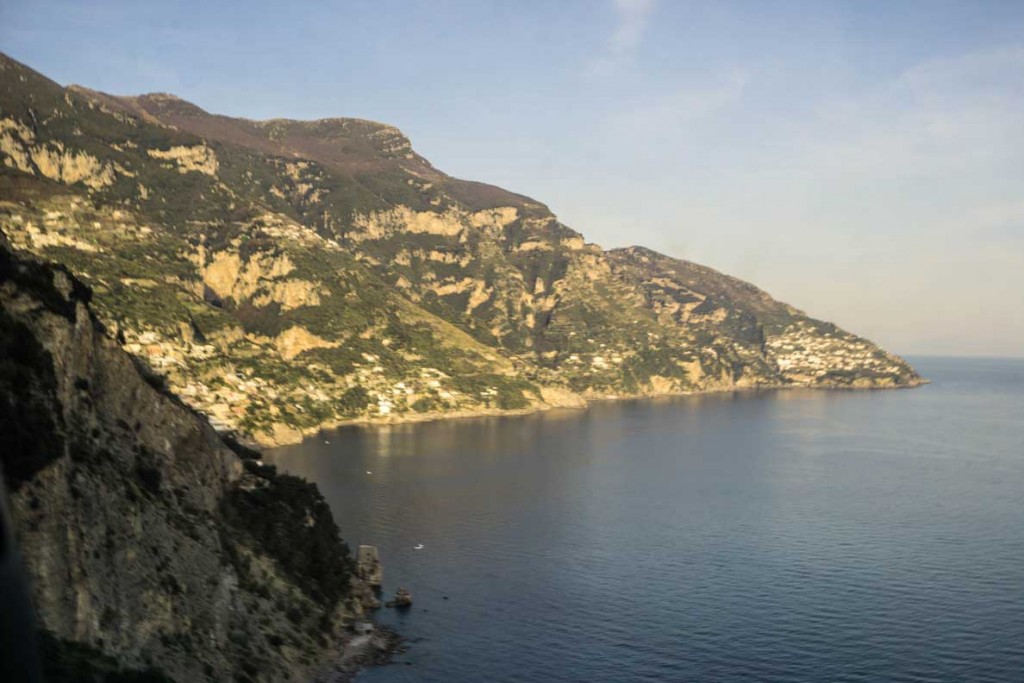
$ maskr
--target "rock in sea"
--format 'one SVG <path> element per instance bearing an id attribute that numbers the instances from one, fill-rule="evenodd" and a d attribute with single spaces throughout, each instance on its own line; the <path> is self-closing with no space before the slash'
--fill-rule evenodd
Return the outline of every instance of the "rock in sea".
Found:
<path id="1" fill-rule="evenodd" d="M 379 588 L 382 584 L 383 572 L 378 550 L 376 546 L 364 545 L 360 545 L 357 552 L 357 575 L 369 585 L 375 588 Z"/>
<path id="2" fill-rule="evenodd" d="M 388 601 L 385 605 L 386 607 L 407 608 L 412 605 L 412 595 L 406 588 L 399 587 L 396 592 L 393 600 Z"/>

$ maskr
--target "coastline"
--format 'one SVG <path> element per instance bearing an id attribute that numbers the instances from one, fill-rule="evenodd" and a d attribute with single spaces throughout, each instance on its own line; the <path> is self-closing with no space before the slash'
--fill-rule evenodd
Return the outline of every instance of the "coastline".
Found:
<path id="1" fill-rule="evenodd" d="M 367 668 L 389 664 L 394 656 L 404 651 L 404 639 L 395 631 L 389 627 L 370 621 L 372 632 L 353 636 L 346 644 L 338 659 L 313 674 L 311 680 L 315 683 L 351 683 L 359 673 Z"/>
<path id="2" fill-rule="evenodd" d="M 915 591 L 907 605 L 926 604 L 933 586 L 914 583 L 920 529 L 932 528 L 935 513 L 969 533 L 971 522 L 935 495 L 937 469 L 945 492 L 967 480 L 976 505 L 988 500 L 995 484 L 1002 501 L 1013 501 L 1017 422 L 990 431 L 992 414 L 1012 416 L 1024 363 L 980 375 L 970 364 L 920 364 L 931 384 L 905 393 L 789 391 L 594 404 L 590 411 L 420 426 L 345 430 L 270 457 L 270 462 L 298 475 L 315 477 L 360 542 L 380 543 L 390 586 L 407 584 L 420 600 L 405 619 L 385 610 L 374 617 L 405 635 L 408 649 L 383 667 L 366 669 L 354 681 L 472 681 L 502 678 L 508 670 L 536 680 L 563 675 L 599 679 L 622 670 L 655 678 L 671 668 L 689 666 L 678 650 L 711 622 L 719 629 L 700 642 L 711 654 L 688 671 L 698 677 L 735 647 L 735 624 L 751 613 L 744 586 L 757 585 L 755 596 L 772 596 L 767 608 L 753 610 L 771 634 L 779 605 L 798 604 L 801 629 L 796 636 L 784 630 L 770 652 L 751 645 L 749 658 L 786 653 L 794 679 L 806 674 L 806 648 L 819 640 L 821 607 L 841 598 L 847 627 L 868 633 L 890 606 L 891 552 L 902 547 L 899 566 Z M 815 569 L 821 556 L 819 543 L 831 549 L 813 600 L 806 601 L 807 577 L 779 558 L 788 553 Z M 628 628 L 631 641 L 651 644 L 632 660 L 616 648 L 606 629 Z M 946 648 L 948 614 L 935 604 L 934 642 Z M 556 649 L 570 658 L 566 667 L 542 648 L 550 633 L 537 623 L 557 628 Z M 630 617 L 594 621 L 592 614 L 606 614 L 609 599 L 621 601 Z M 844 643 L 823 652 L 839 671 L 851 661 Z M 638 569 L 620 559 L 641 557 L 645 590 L 628 596 Z M 969 574 L 979 547 L 959 544 L 956 557 Z M 871 550 L 872 571 L 850 556 L 864 553 L 863 541 L 886 534 Z M 916 638 L 915 624 L 898 622 L 892 640 Z M 996 553 L 1008 583 L 1013 586 L 1013 557 Z M 871 497 L 905 492 L 913 485 L 914 499 L 899 496 L 880 506 Z M 1015 521 L 998 516 L 1003 539 L 1013 539 Z M 882 523 L 913 513 L 918 527 Z M 854 595 L 844 591 L 850 579 L 870 582 Z M 929 646 L 915 653 L 917 666 L 929 666 Z M 950 550 L 940 535 L 933 539 L 936 557 Z M 449 495 L 470 484 L 486 494 Z M 955 602 L 958 582 L 943 582 Z M 739 680 L 749 671 L 741 661 L 734 671 Z M 971 656 L 971 647 L 953 643 L 963 657 Z M 737 607 L 735 613 L 721 617 L 722 604 Z M 578 585 L 581 566 L 591 573 Z M 974 618 L 990 614 L 980 605 Z"/>
<path id="3" fill-rule="evenodd" d="M 930 380 L 919 377 L 903 384 L 880 385 L 859 385 L 779 383 L 721 387 L 681 392 L 648 392 L 633 394 L 588 395 L 572 394 L 580 400 L 561 403 L 542 403 L 525 408 L 513 409 L 488 408 L 479 410 L 464 410 L 445 412 L 434 412 L 357 418 L 325 422 L 316 427 L 303 430 L 289 427 L 278 430 L 272 436 L 262 432 L 258 438 L 239 438 L 247 444 L 260 449 L 271 449 L 300 444 L 325 432 L 345 427 L 358 426 L 373 427 L 487 417 L 501 417 L 522 416 L 557 410 L 585 410 L 595 403 L 605 402 L 677 398 L 728 393 L 789 390 L 840 391 L 876 391 L 913 389 L 929 384 Z"/>

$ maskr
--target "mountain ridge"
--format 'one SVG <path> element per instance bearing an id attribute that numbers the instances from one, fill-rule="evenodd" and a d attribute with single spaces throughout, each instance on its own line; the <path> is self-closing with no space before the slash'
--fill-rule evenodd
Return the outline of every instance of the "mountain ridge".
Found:
<path id="1" fill-rule="evenodd" d="M 64 88 L 8 58 L 0 58 L 0 227 L 16 247 L 65 263 L 96 290 L 97 308 L 131 351 L 165 375 L 171 389 L 218 424 L 264 444 L 290 443 L 325 427 L 352 421 L 387 421 L 540 409 L 607 398 L 785 386 L 875 388 L 913 386 L 923 381 L 905 361 L 830 323 L 816 320 L 747 283 L 713 269 L 638 247 L 603 250 L 563 223 L 543 203 L 505 189 L 449 176 L 416 153 L 406 135 L 390 125 L 349 118 L 254 121 L 217 115 L 168 94 L 119 97 L 77 86 Z"/>

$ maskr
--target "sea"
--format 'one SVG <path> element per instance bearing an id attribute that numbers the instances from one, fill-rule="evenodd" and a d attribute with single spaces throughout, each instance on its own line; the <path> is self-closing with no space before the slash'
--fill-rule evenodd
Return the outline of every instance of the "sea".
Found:
<path id="1" fill-rule="evenodd" d="M 601 402 L 583 410 L 340 429 L 267 454 L 269 461 L 319 484 L 349 545 L 376 544 L 384 564 L 385 598 L 401 586 L 411 591 L 415 604 L 408 610 L 381 609 L 375 618 L 405 636 L 407 649 L 391 664 L 363 671 L 358 680 L 376 683 L 411 682 L 848 681 L 1024 681 L 1024 359 L 910 358 L 930 384 L 915 389 L 875 391 L 772 390 L 648 400 Z"/>

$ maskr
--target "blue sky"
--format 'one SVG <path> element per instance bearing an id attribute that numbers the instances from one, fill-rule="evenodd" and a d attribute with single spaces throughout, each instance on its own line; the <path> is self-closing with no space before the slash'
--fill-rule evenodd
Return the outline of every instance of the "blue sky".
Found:
<path id="1" fill-rule="evenodd" d="M 252 118 L 354 116 L 393 123 L 408 133 L 418 151 L 452 175 L 498 184 L 544 201 L 567 223 L 606 248 L 638 243 L 751 280 L 783 300 L 905 353 L 1024 356 L 1024 3 L 1014 2 L 732 2 L 652 0 L 507 1 L 197 2 L 9 2 L 0 3 L 0 49 L 62 83 L 78 83 L 115 94 L 170 91 L 215 112 Z"/>

